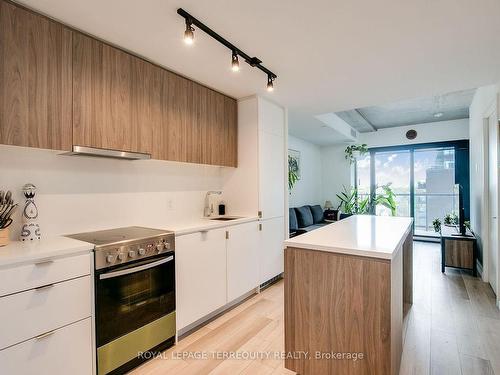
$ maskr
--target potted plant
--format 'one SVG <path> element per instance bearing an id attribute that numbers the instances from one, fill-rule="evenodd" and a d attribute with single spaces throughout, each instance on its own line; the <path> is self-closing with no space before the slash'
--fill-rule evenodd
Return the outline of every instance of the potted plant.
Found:
<path id="1" fill-rule="evenodd" d="M 356 160 L 356 158 L 365 154 L 368 152 L 367 144 L 362 144 L 358 145 L 354 144 L 355 145 L 349 145 L 345 150 L 345 157 L 352 165 Z"/>
<path id="2" fill-rule="evenodd" d="M 445 215 L 444 220 L 444 225 L 451 226 L 459 225 L 458 224 L 458 216 L 454 213 L 453 212 Z"/>
<path id="3" fill-rule="evenodd" d="M 357 202 L 356 204 L 357 198 L 357 190 L 355 189 L 348 190 L 346 186 L 343 186 L 343 191 L 336 195 L 340 203 L 337 209 L 339 210 L 339 221 L 347 217 L 351 216 L 356 213 L 357 209 L 356 208 Z"/>
<path id="4" fill-rule="evenodd" d="M 435 232 L 438 232 L 438 234 L 441 230 L 441 220 L 438 218 L 437 218 L 432 221 L 432 224 L 434 228 Z"/>
<path id="5" fill-rule="evenodd" d="M 376 204 L 374 205 L 379 205 L 379 204 L 389 209 L 391 213 L 391 216 L 396 216 L 397 207 L 396 196 L 394 192 L 390 186 L 390 184 L 385 184 L 387 185 L 382 185 L 380 188 L 382 189 L 382 193 L 377 195 L 376 198 Z"/>

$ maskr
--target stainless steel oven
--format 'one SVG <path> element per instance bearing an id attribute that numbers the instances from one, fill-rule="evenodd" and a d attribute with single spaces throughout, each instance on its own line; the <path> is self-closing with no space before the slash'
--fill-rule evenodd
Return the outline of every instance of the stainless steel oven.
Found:
<path id="1" fill-rule="evenodd" d="M 70 237 L 95 243 L 95 314 L 97 357 L 97 371 L 99 375 L 110 374 L 123 374 L 152 356 L 140 354 L 144 352 L 161 352 L 175 343 L 175 245 L 173 233 L 145 228 L 130 227 L 115 230 L 76 235 Z"/>

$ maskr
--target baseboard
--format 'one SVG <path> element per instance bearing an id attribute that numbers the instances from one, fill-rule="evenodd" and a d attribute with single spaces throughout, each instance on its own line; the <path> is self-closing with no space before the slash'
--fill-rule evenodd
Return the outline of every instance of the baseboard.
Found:
<path id="1" fill-rule="evenodd" d="M 240 304 L 257 293 L 258 293 L 258 287 L 248 292 L 242 296 L 232 301 L 209 314 L 205 316 L 183 328 L 177 331 L 178 340 L 179 340 L 192 333 L 203 326 L 214 320 L 224 313 Z"/>

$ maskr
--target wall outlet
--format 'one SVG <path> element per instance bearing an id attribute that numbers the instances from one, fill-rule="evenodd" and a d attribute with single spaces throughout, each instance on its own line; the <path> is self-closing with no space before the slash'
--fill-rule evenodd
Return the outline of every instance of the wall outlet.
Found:
<path id="1" fill-rule="evenodd" d="M 167 198 L 167 210 L 172 211 L 174 210 L 174 204 L 173 199 L 169 198 L 168 200 Z"/>

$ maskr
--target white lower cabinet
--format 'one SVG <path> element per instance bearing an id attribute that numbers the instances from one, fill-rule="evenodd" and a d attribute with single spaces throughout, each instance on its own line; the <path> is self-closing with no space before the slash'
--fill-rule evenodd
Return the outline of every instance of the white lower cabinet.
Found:
<path id="1" fill-rule="evenodd" d="M 227 229 L 229 236 L 227 243 L 227 298 L 229 303 L 255 288 L 259 285 L 259 257 L 258 253 L 259 243 L 259 222 L 251 222 L 233 226 Z"/>
<path id="2" fill-rule="evenodd" d="M 176 237 L 176 303 L 177 329 L 182 330 L 227 304 L 235 300 L 256 288 L 262 283 L 283 272 L 283 257 L 284 217 L 260 221 L 255 221 L 197 233 L 183 235 Z"/>
<path id="3" fill-rule="evenodd" d="M 86 276 L 30 290 L 0 298 L 0 344 L 0 349 L 4 348 L 52 330 L 72 323 L 91 316 L 91 276 Z"/>
<path id="4" fill-rule="evenodd" d="M 0 291 L 8 294 L 0 297 L 0 374 L 31 375 L 45 374 L 58 375 L 91 375 L 93 371 L 92 308 L 92 291 L 91 254 L 86 254 L 43 260 L 42 262 L 2 268 L 0 276 L 8 277 Z"/>
<path id="5" fill-rule="evenodd" d="M 28 340 L 0 351 L 0 374 L 31 375 L 46 374 L 55 375 L 59 374 L 64 375 L 88 375 L 92 374 L 92 359 L 91 318 L 87 318 L 83 320 L 55 330 L 44 336 Z M 41 315 L 32 319 L 44 319 Z M 25 322 L 22 324 L 29 324 L 29 322 Z"/>
<path id="6" fill-rule="evenodd" d="M 261 227 L 260 237 L 259 254 L 260 276 L 260 282 L 261 284 L 278 275 L 284 272 L 284 252 L 283 248 L 284 234 L 284 217 L 275 217 L 277 218 L 268 219 L 260 221 Z"/>
<path id="7" fill-rule="evenodd" d="M 181 329 L 219 308 L 225 305 L 227 299 L 226 292 L 226 228 L 221 228 L 207 231 L 184 235 L 176 237 L 176 304 L 177 330 Z"/>

